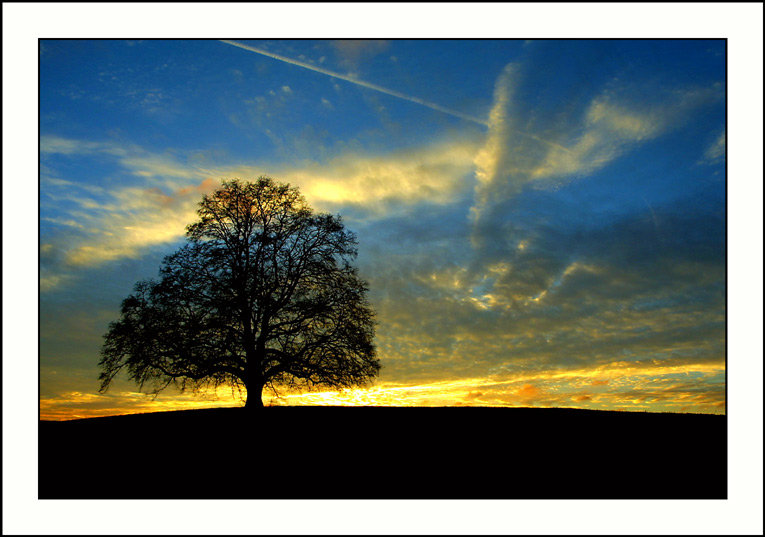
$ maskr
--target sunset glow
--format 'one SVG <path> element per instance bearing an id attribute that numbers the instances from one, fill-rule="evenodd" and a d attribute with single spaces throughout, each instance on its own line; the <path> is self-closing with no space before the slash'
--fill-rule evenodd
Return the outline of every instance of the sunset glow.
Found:
<path id="1" fill-rule="evenodd" d="M 322 391 L 299 393 L 283 393 L 277 396 L 264 395 L 266 405 L 285 406 L 423 406 L 534 407 L 547 408 L 554 407 L 665 412 L 725 413 L 725 363 L 673 365 L 613 363 L 607 368 L 524 374 L 501 378 L 468 378 L 423 384 L 379 383 L 372 387 L 341 391 Z M 107 396 L 74 392 L 52 400 L 41 399 L 41 419 L 62 420 L 110 415 L 240 405 L 238 395 L 221 390 L 217 393 L 160 396 L 157 400 L 136 392 L 118 392 Z"/>

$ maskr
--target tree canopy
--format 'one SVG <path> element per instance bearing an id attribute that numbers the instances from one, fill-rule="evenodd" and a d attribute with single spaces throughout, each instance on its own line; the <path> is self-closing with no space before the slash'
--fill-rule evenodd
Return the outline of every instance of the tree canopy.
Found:
<path id="1" fill-rule="evenodd" d="M 221 189 L 203 197 L 198 210 L 198 220 L 187 227 L 186 244 L 163 260 L 158 279 L 140 281 L 122 303 L 120 319 L 109 325 L 101 352 L 101 391 L 105 392 L 116 375 L 122 370 L 144 390 L 155 394 L 169 386 L 197 389 L 229 385 L 237 391 L 247 390 L 246 408 L 262 408 L 262 389 L 330 387 L 343 389 L 367 384 L 380 370 L 374 345 L 374 313 L 366 297 L 368 287 L 353 264 L 357 254 L 355 234 L 347 230 L 339 216 L 313 212 L 297 188 L 262 176 L 256 182 L 224 181 Z"/>

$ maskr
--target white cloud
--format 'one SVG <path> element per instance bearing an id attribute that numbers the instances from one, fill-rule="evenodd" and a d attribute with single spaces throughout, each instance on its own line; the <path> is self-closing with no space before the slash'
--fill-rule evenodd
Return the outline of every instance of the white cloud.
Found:
<path id="1" fill-rule="evenodd" d="M 40 138 L 40 151 L 43 161 L 47 155 L 56 154 L 68 156 L 79 155 L 83 156 L 102 155 L 108 158 L 115 158 L 118 163 L 136 176 L 151 178 L 160 178 L 164 181 L 169 178 L 194 179 L 204 175 L 200 170 L 179 161 L 174 156 L 167 154 L 152 153 L 132 144 L 122 144 L 110 141 L 106 142 L 98 142 L 83 140 L 71 139 L 47 135 Z M 51 184 L 55 182 L 62 184 L 67 181 L 70 185 L 79 184 L 75 182 L 53 177 L 51 170 L 47 169 L 47 181 Z"/>
<path id="2" fill-rule="evenodd" d="M 513 98 L 520 82 L 519 67 L 514 64 L 508 64 L 495 82 L 494 100 L 489 118 L 489 130 L 484 144 L 475 159 L 477 182 L 472 216 L 475 221 L 479 220 L 486 207 L 511 198 L 519 194 L 524 187 L 532 183 L 540 187 L 556 187 L 565 182 L 589 175 L 601 169 L 642 143 L 656 138 L 685 123 L 690 115 L 701 107 L 719 101 L 723 95 L 722 86 L 716 84 L 709 87 L 673 90 L 658 94 L 636 91 L 633 85 L 628 88 L 610 87 L 591 100 L 582 117 L 577 119 L 573 114 L 562 119 L 563 126 L 540 135 L 527 127 L 535 123 L 531 118 L 544 114 L 543 110 L 521 109 Z M 719 144 L 709 150 L 720 153 Z M 636 93 L 643 100 L 637 101 Z"/>
<path id="3" fill-rule="evenodd" d="M 516 83 L 517 66 L 513 64 L 508 64 L 497 80 L 494 95 L 494 102 L 489 115 L 488 132 L 484 146 L 479 150 L 474 160 L 476 168 L 476 202 L 473 208 L 474 219 L 478 217 L 483 207 L 487 203 L 490 187 L 501 176 L 506 174 L 506 170 L 512 168 L 512 163 L 507 160 L 509 154 L 507 150 L 516 133 L 512 124 L 513 118 L 511 109 L 512 103 L 512 92 Z"/>
<path id="4" fill-rule="evenodd" d="M 148 155 L 139 155 L 127 156 L 120 159 L 120 163 L 131 171 L 135 175 L 143 177 L 156 177 L 164 180 L 171 178 L 194 179 L 200 176 L 199 170 L 192 168 L 185 164 L 177 162 L 174 158 L 163 155 L 150 154 Z"/>
<path id="5" fill-rule="evenodd" d="M 714 164 L 720 162 L 724 159 L 726 150 L 726 134 L 724 130 L 711 145 L 707 149 L 704 154 L 704 157 L 701 162 L 708 164 Z"/>
<path id="6" fill-rule="evenodd" d="M 80 154 L 89 154 L 100 153 L 117 156 L 124 156 L 130 153 L 131 149 L 107 142 L 97 142 L 69 139 L 56 136 L 46 135 L 40 137 L 40 142 L 39 147 L 41 155 L 52 154 L 61 154 L 65 155 Z"/>

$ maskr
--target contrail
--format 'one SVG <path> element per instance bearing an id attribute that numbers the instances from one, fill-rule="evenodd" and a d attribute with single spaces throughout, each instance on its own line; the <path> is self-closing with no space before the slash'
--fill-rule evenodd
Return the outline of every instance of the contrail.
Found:
<path id="1" fill-rule="evenodd" d="M 230 40 L 220 40 L 222 42 L 278 60 L 336 78 L 370 89 L 395 97 L 425 106 L 434 110 L 438 111 L 488 127 L 488 121 L 456 111 L 448 109 L 439 105 L 389 89 L 362 80 L 325 69 L 264 50 Z"/>

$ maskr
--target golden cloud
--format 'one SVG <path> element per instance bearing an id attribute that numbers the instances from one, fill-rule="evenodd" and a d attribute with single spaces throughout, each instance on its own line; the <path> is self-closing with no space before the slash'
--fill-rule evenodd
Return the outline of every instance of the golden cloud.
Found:
<path id="1" fill-rule="evenodd" d="M 155 188 L 123 188 L 112 193 L 113 203 L 94 206 L 97 211 L 87 217 L 89 226 L 99 231 L 86 237 L 86 243 L 75 246 L 68 251 L 65 258 L 67 264 L 74 266 L 93 266 L 124 257 L 134 257 L 140 255 L 146 247 L 169 242 L 179 239 L 184 235 L 186 226 L 193 220 L 201 192 L 211 192 L 216 183 L 212 179 L 208 178 L 195 185 L 184 187 L 167 194 Z"/>
<path id="2" fill-rule="evenodd" d="M 533 399 L 538 397 L 542 393 L 540 389 L 533 385 L 528 383 L 526 383 L 516 390 L 514 394 L 518 397 L 522 399 Z"/>
<path id="3" fill-rule="evenodd" d="M 200 194 L 212 191 L 220 178 L 239 178 L 252 181 L 265 173 L 263 169 L 250 166 L 236 166 L 206 170 L 180 162 L 168 155 L 151 154 L 134 147 L 121 147 L 112 143 L 86 142 L 46 136 L 41 142 L 43 153 L 82 154 L 99 153 L 111 155 L 134 176 L 143 178 L 149 184 L 127 186 L 110 191 L 92 191 L 93 197 L 76 195 L 72 182 L 51 183 L 50 199 L 55 203 L 60 201 L 75 202 L 80 210 L 69 210 L 71 218 L 64 219 L 82 230 L 63 239 L 60 246 L 65 252 L 63 265 L 73 267 L 94 266 L 121 258 L 139 256 L 150 246 L 167 243 L 182 238 L 186 226 L 194 220 Z M 472 141 L 465 139 L 438 143 L 420 148 L 382 156 L 373 156 L 348 153 L 339 156 L 325 165 L 309 164 L 303 167 L 275 170 L 274 178 L 298 186 L 316 209 L 334 212 L 348 206 L 359 208 L 369 216 L 386 215 L 391 211 L 403 210 L 421 203 L 448 204 L 471 188 L 472 163 L 477 145 Z M 50 272 L 41 279 L 41 290 L 50 290 L 67 281 L 64 272 Z"/>
<path id="4" fill-rule="evenodd" d="M 412 151 L 404 151 L 380 157 L 369 157 L 350 154 L 335 159 L 325 166 L 314 166 L 297 170 L 285 170 L 282 175 L 286 181 L 298 185 L 309 200 L 319 208 L 349 204 L 362 207 L 370 212 L 379 214 L 393 206 L 407 206 L 423 203 L 445 204 L 454 201 L 455 197 L 469 188 L 469 181 L 465 179 L 472 173 L 472 161 L 476 144 L 462 141 L 437 144 Z"/>
<path id="5" fill-rule="evenodd" d="M 473 160 L 478 144 L 469 138 L 438 142 L 423 147 L 381 155 L 372 155 L 350 152 L 342 154 L 324 164 L 311 163 L 298 167 L 276 167 L 269 172 L 265 167 L 243 165 L 219 168 L 209 171 L 213 176 L 228 177 L 238 177 L 245 180 L 252 180 L 264 174 L 299 187 L 313 207 L 321 211 L 334 211 L 350 206 L 363 210 L 368 217 L 388 216 L 393 212 L 407 209 L 422 203 L 437 204 L 449 204 L 472 188 Z"/>

